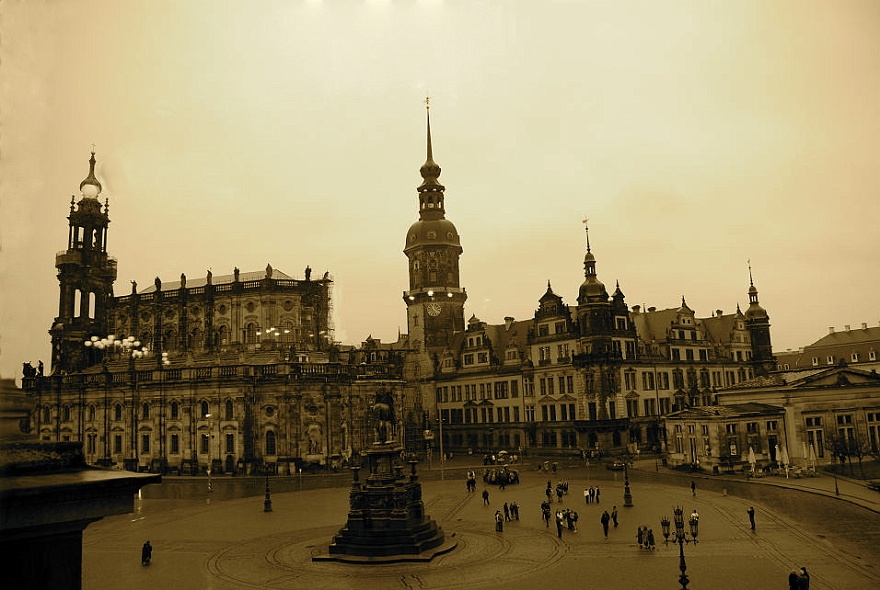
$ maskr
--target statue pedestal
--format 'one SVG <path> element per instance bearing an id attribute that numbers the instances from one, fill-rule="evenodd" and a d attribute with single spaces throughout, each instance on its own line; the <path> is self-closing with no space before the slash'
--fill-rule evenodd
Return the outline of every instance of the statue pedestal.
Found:
<path id="1" fill-rule="evenodd" d="M 415 471 L 416 461 L 409 461 L 409 473 L 404 473 L 405 468 L 401 461 L 401 448 L 392 442 L 374 444 L 361 454 L 369 471 L 363 483 L 359 479 L 360 466 L 352 468 L 354 479 L 350 492 L 350 510 L 347 522 L 329 545 L 328 554 L 313 556 L 314 561 L 330 560 L 357 563 L 385 563 L 399 561 L 427 561 L 454 548 L 458 541 L 446 541 L 442 528 L 425 513 L 420 484 Z"/>

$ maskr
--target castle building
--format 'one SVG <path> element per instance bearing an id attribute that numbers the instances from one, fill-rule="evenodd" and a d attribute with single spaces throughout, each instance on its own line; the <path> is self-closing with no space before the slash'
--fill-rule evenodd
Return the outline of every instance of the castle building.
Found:
<path id="1" fill-rule="evenodd" d="M 666 448 L 660 417 L 687 407 L 712 405 L 717 389 L 742 382 L 772 367 L 768 314 L 759 305 L 753 282 L 749 290 L 749 310 L 698 319 L 682 297 L 681 306 L 665 310 L 629 308 L 619 284 L 610 296 L 600 279 L 587 228 L 583 280 L 574 306 L 566 305 L 549 283 L 532 319 L 518 321 L 509 316 L 502 325 L 491 325 L 472 315 L 464 327 L 465 292 L 459 282 L 460 235 L 446 216 L 445 188 L 439 181 L 440 168 L 434 160 L 429 117 L 427 159 L 420 171 L 423 181 L 419 188 L 419 219 L 408 230 L 404 253 L 408 260 L 409 290 L 405 292 L 411 353 L 408 357 L 406 379 L 420 394 L 427 440 L 436 440 L 435 429 L 441 432 L 443 448 L 452 452 L 493 452 L 499 449 L 534 449 L 544 453 L 591 453 L 628 448 Z"/>

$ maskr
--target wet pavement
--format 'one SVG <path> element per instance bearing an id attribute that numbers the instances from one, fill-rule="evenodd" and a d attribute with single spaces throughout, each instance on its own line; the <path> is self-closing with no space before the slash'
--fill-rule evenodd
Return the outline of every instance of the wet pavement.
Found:
<path id="1" fill-rule="evenodd" d="M 629 470 L 634 507 L 623 508 L 623 473 L 562 461 L 558 473 L 541 473 L 526 464 L 520 467 L 521 483 L 502 489 L 489 485 L 490 506 L 483 506 L 481 481 L 475 494 L 465 491 L 464 474 L 469 467 L 481 474 L 483 467 L 464 457 L 451 461 L 445 472 L 420 466 L 426 512 L 459 541 L 456 549 L 427 563 L 364 565 L 311 561 L 311 557 L 322 552 L 346 519 L 348 508 L 347 478 L 326 478 L 319 488 L 312 479 L 296 487 L 296 476 L 272 479 L 273 491 L 271 512 L 265 512 L 263 495 L 221 500 L 205 492 L 180 499 L 139 499 L 135 513 L 106 519 L 88 526 L 83 537 L 83 588 L 95 588 L 381 588 L 526 588 L 551 585 L 555 588 L 679 588 L 679 547 L 663 543 L 659 519 L 680 504 L 688 515 L 695 507 L 700 513 L 699 543 L 684 545 L 690 589 L 786 588 L 788 572 L 805 565 L 812 575 L 812 589 L 874 589 L 880 585 L 880 494 L 852 480 L 827 476 L 799 479 L 773 477 L 751 480 L 729 476 L 692 476 L 669 471 L 645 459 Z M 552 507 L 573 508 L 579 512 L 578 533 L 565 531 L 559 540 L 554 526 L 545 527 L 539 508 L 548 479 L 554 484 L 563 478 L 569 482 L 569 494 Z M 494 510 L 512 501 L 519 503 L 521 520 L 505 523 L 503 533 L 494 532 Z M 657 541 L 656 551 L 641 549 L 635 543 L 639 525 L 652 527 Z M 620 526 L 603 536 L 599 515 L 617 503 Z M 582 488 L 590 485 L 601 487 L 601 503 L 585 505 Z M 154 548 L 152 566 L 140 566 L 140 546 L 148 538 Z M 746 510 L 754 505 L 756 530 L 751 532 Z M 696 482 L 697 496 L 691 494 L 690 480 Z M 162 486 L 174 487 L 173 477 Z"/>

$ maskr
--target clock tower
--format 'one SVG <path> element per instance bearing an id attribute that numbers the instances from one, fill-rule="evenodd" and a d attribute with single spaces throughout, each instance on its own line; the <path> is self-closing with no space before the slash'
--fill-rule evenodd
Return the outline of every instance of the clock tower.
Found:
<path id="1" fill-rule="evenodd" d="M 465 330 L 464 306 L 467 296 L 465 290 L 460 287 L 459 272 L 459 258 L 462 252 L 459 235 L 453 223 L 445 218 L 444 187 L 439 181 L 440 167 L 433 161 L 430 121 L 428 110 L 427 125 L 427 159 L 420 169 L 423 181 L 417 190 L 419 199 L 419 219 L 408 229 L 404 251 L 409 261 L 409 289 L 402 294 L 407 307 L 408 332 L 412 343 L 421 352 L 439 351 L 447 346 L 454 332 Z"/>

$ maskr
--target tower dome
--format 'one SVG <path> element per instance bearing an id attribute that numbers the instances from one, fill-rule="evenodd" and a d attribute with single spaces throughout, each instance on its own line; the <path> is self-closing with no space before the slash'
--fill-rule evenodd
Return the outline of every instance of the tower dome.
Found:
<path id="1" fill-rule="evenodd" d="M 95 157 L 95 153 L 93 150 L 89 161 L 90 167 L 88 176 L 80 183 L 80 190 L 83 196 L 89 198 L 97 198 L 100 194 L 102 190 L 102 186 L 95 176 L 94 171 L 96 162 Z"/>

